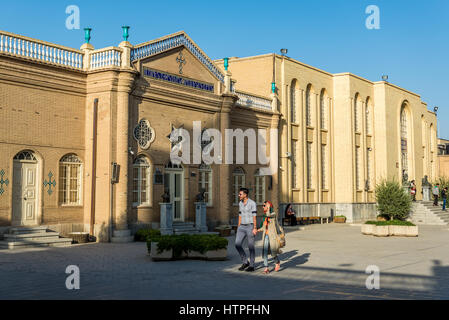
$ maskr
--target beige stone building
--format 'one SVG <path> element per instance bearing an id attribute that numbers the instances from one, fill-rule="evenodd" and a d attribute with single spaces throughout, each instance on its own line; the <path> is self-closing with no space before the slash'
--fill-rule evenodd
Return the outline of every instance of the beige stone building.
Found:
<path id="1" fill-rule="evenodd" d="M 252 197 L 260 206 L 266 198 L 278 204 L 277 175 L 262 176 L 260 172 L 261 164 L 208 164 L 200 163 L 174 165 L 170 160 L 170 152 L 177 142 L 168 139 L 174 129 L 183 128 L 193 134 L 194 121 L 200 122 L 202 129 L 217 129 L 223 132 L 227 129 L 277 129 L 280 115 L 272 98 L 231 91 L 230 76 L 222 70 L 183 32 L 134 46 L 125 40 L 117 47 L 95 49 L 87 42 L 79 50 L 0 31 L 0 115 L 4 123 L 0 128 L 0 226 L 4 232 L 11 226 L 45 225 L 64 234 L 74 231 L 86 231 L 103 241 L 109 240 L 111 225 L 117 236 L 129 237 L 129 232 L 145 226 L 159 227 L 161 195 L 167 190 L 173 207 L 173 218 L 175 223 L 195 222 L 195 197 L 204 187 L 207 205 L 207 220 L 209 228 L 234 222 L 238 212 L 236 193 L 241 186 L 249 187 Z M 268 137 L 267 148 L 270 153 L 270 142 Z"/>
<path id="2" fill-rule="evenodd" d="M 421 190 L 422 178 L 426 175 L 433 181 L 438 174 L 437 155 L 437 116 L 429 110 L 418 94 L 411 92 L 385 81 L 373 82 L 349 73 L 333 74 L 315 68 L 285 56 L 274 54 L 266 54 L 259 56 L 229 59 L 229 68 L 237 89 L 259 95 L 268 99 L 274 94 L 279 99 L 280 125 L 279 147 L 280 151 L 279 194 L 281 203 L 294 203 L 299 215 L 310 216 L 320 216 L 345 215 L 349 221 L 358 221 L 376 217 L 374 190 L 377 182 L 384 178 L 412 181 L 416 179 L 418 191 Z M 217 65 L 223 66 L 223 60 L 216 60 Z M 419 191 L 416 199 L 421 199 L 423 195 Z"/>
<path id="3" fill-rule="evenodd" d="M 449 178 L 449 140 L 447 139 L 438 139 L 438 143 L 439 149 L 438 155 L 439 175 L 440 177 L 444 177 Z"/>

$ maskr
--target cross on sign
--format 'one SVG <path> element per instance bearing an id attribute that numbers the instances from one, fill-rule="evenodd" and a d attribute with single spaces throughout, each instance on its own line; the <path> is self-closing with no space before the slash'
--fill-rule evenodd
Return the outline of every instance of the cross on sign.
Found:
<path id="1" fill-rule="evenodd" d="M 181 50 L 177 58 L 176 59 L 177 63 L 179 63 L 179 73 L 182 74 L 183 74 L 182 70 L 183 66 L 183 64 L 186 64 L 186 60 L 185 60 L 183 55 Z"/>

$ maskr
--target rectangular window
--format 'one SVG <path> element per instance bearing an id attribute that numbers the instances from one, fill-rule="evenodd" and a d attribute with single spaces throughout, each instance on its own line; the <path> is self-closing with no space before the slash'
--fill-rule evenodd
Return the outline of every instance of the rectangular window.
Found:
<path id="1" fill-rule="evenodd" d="M 361 166 L 360 151 L 360 147 L 356 147 L 355 158 L 356 179 L 356 190 L 360 190 L 361 188 Z"/>
<path id="2" fill-rule="evenodd" d="M 199 173 L 199 189 L 200 191 L 203 187 L 205 191 L 205 202 L 206 202 L 208 206 L 212 206 L 213 202 L 212 201 L 212 171 L 210 170 L 200 170 Z"/>
<path id="3" fill-rule="evenodd" d="M 245 187 L 245 175 L 243 174 L 234 174 L 233 186 L 234 194 L 234 205 L 238 205 L 239 201 L 239 191 L 240 189 Z"/>
<path id="4" fill-rule="evenodd" d="M 255 200 L 258 205 L 262 205 L 265 200 L 265 176 L 256 176 L 255 179 L 255 188 L 256 186 L 255 195 Z"/>
<path id="5" fill-rule="evenodd" d="M 321 173 L 322 183 L 322 189 L 327 189 L 327 180 L 326 182 L 327 176 L 326 178 L 327 170 L 327 165 L 326 160 L 327 162 L 327 157 L 326 150 L 327 152 L 326 145 L 322 145 L 321 148 Z"/>
<path id="6" fill-rule="evenodd" d="M 372 171 L 371 162 L 371 152 L 368 148 L 367 151 L 367 186 L 367 190 L 371 190 L 371 180 L 372 174 L 371 169 Z"/>
<path id="7" fill-rule="evenodd" d="M 59 179 L 60 187 L 60 203 L 64 205 L 81 205 L 81 164 L 65 163 L 60 163 L 60 175 Z"/>
<path id="8" fill-rule="evenodd" d="M 297 165 L 298 155 L 298 141 L 294 140 L 292 142 L 292 160 L 291 158 L 292 164 L 292 187 L 296 189 L 297 188 L 299 188 L 298 177 L 297 171 L 298 169 Z"/>
<path id="9" fill-rule="evenodd" d="M 150 169 L 148 165 L 144 164 L 135 164 L 133 168 L 133 206 L 150 205 L 149 187 L 150 179 L 149 175 L 150 173 Z"/>
<path id="10" fill-rule="evenodd" d="M 307 142 L 307 187 L 308 189 L 312 189 L 313 185 L 312 187 L 312 143 Z"/>

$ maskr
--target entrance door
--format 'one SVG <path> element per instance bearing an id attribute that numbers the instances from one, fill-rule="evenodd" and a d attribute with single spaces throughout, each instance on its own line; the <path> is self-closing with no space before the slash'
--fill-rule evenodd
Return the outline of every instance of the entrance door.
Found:
<path id="1" fill-rule="evenodd" d="M 184 175 L 183 170 L 166 171 L 165 176 L 165 187 L 169 190 L 170 200 L 173 205 L 173 221 L 178 222 L 184 222 L 184 188 L 183 184 L 184 180 Z"/>
<path id="2" fill-rule="evenodd" d="M 13 225 L 21 225 L 25 226 L 30 225 L 37 225 L 37 198 L 38 193 L 37 186 L 37 162 L 28 162 L 14 161 L 13 182 L 13 214 L 12 221 Z"/>

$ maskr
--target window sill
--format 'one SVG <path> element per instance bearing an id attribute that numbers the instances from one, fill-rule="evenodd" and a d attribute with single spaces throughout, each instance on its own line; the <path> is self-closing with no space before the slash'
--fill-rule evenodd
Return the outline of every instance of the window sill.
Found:
<path id="1" fill-rule="evenodd" d="M 133 203 L 133 209 L 141 209 L 152 208 L 153 206 L 149 204 L 147 205 L 134 205 Z"/>
<path id="2" fill-rule="evenodd" d="M 81 204 L 60 204 L 59 206 L 63 208 L 81 208 L 84 206 Z"/>

